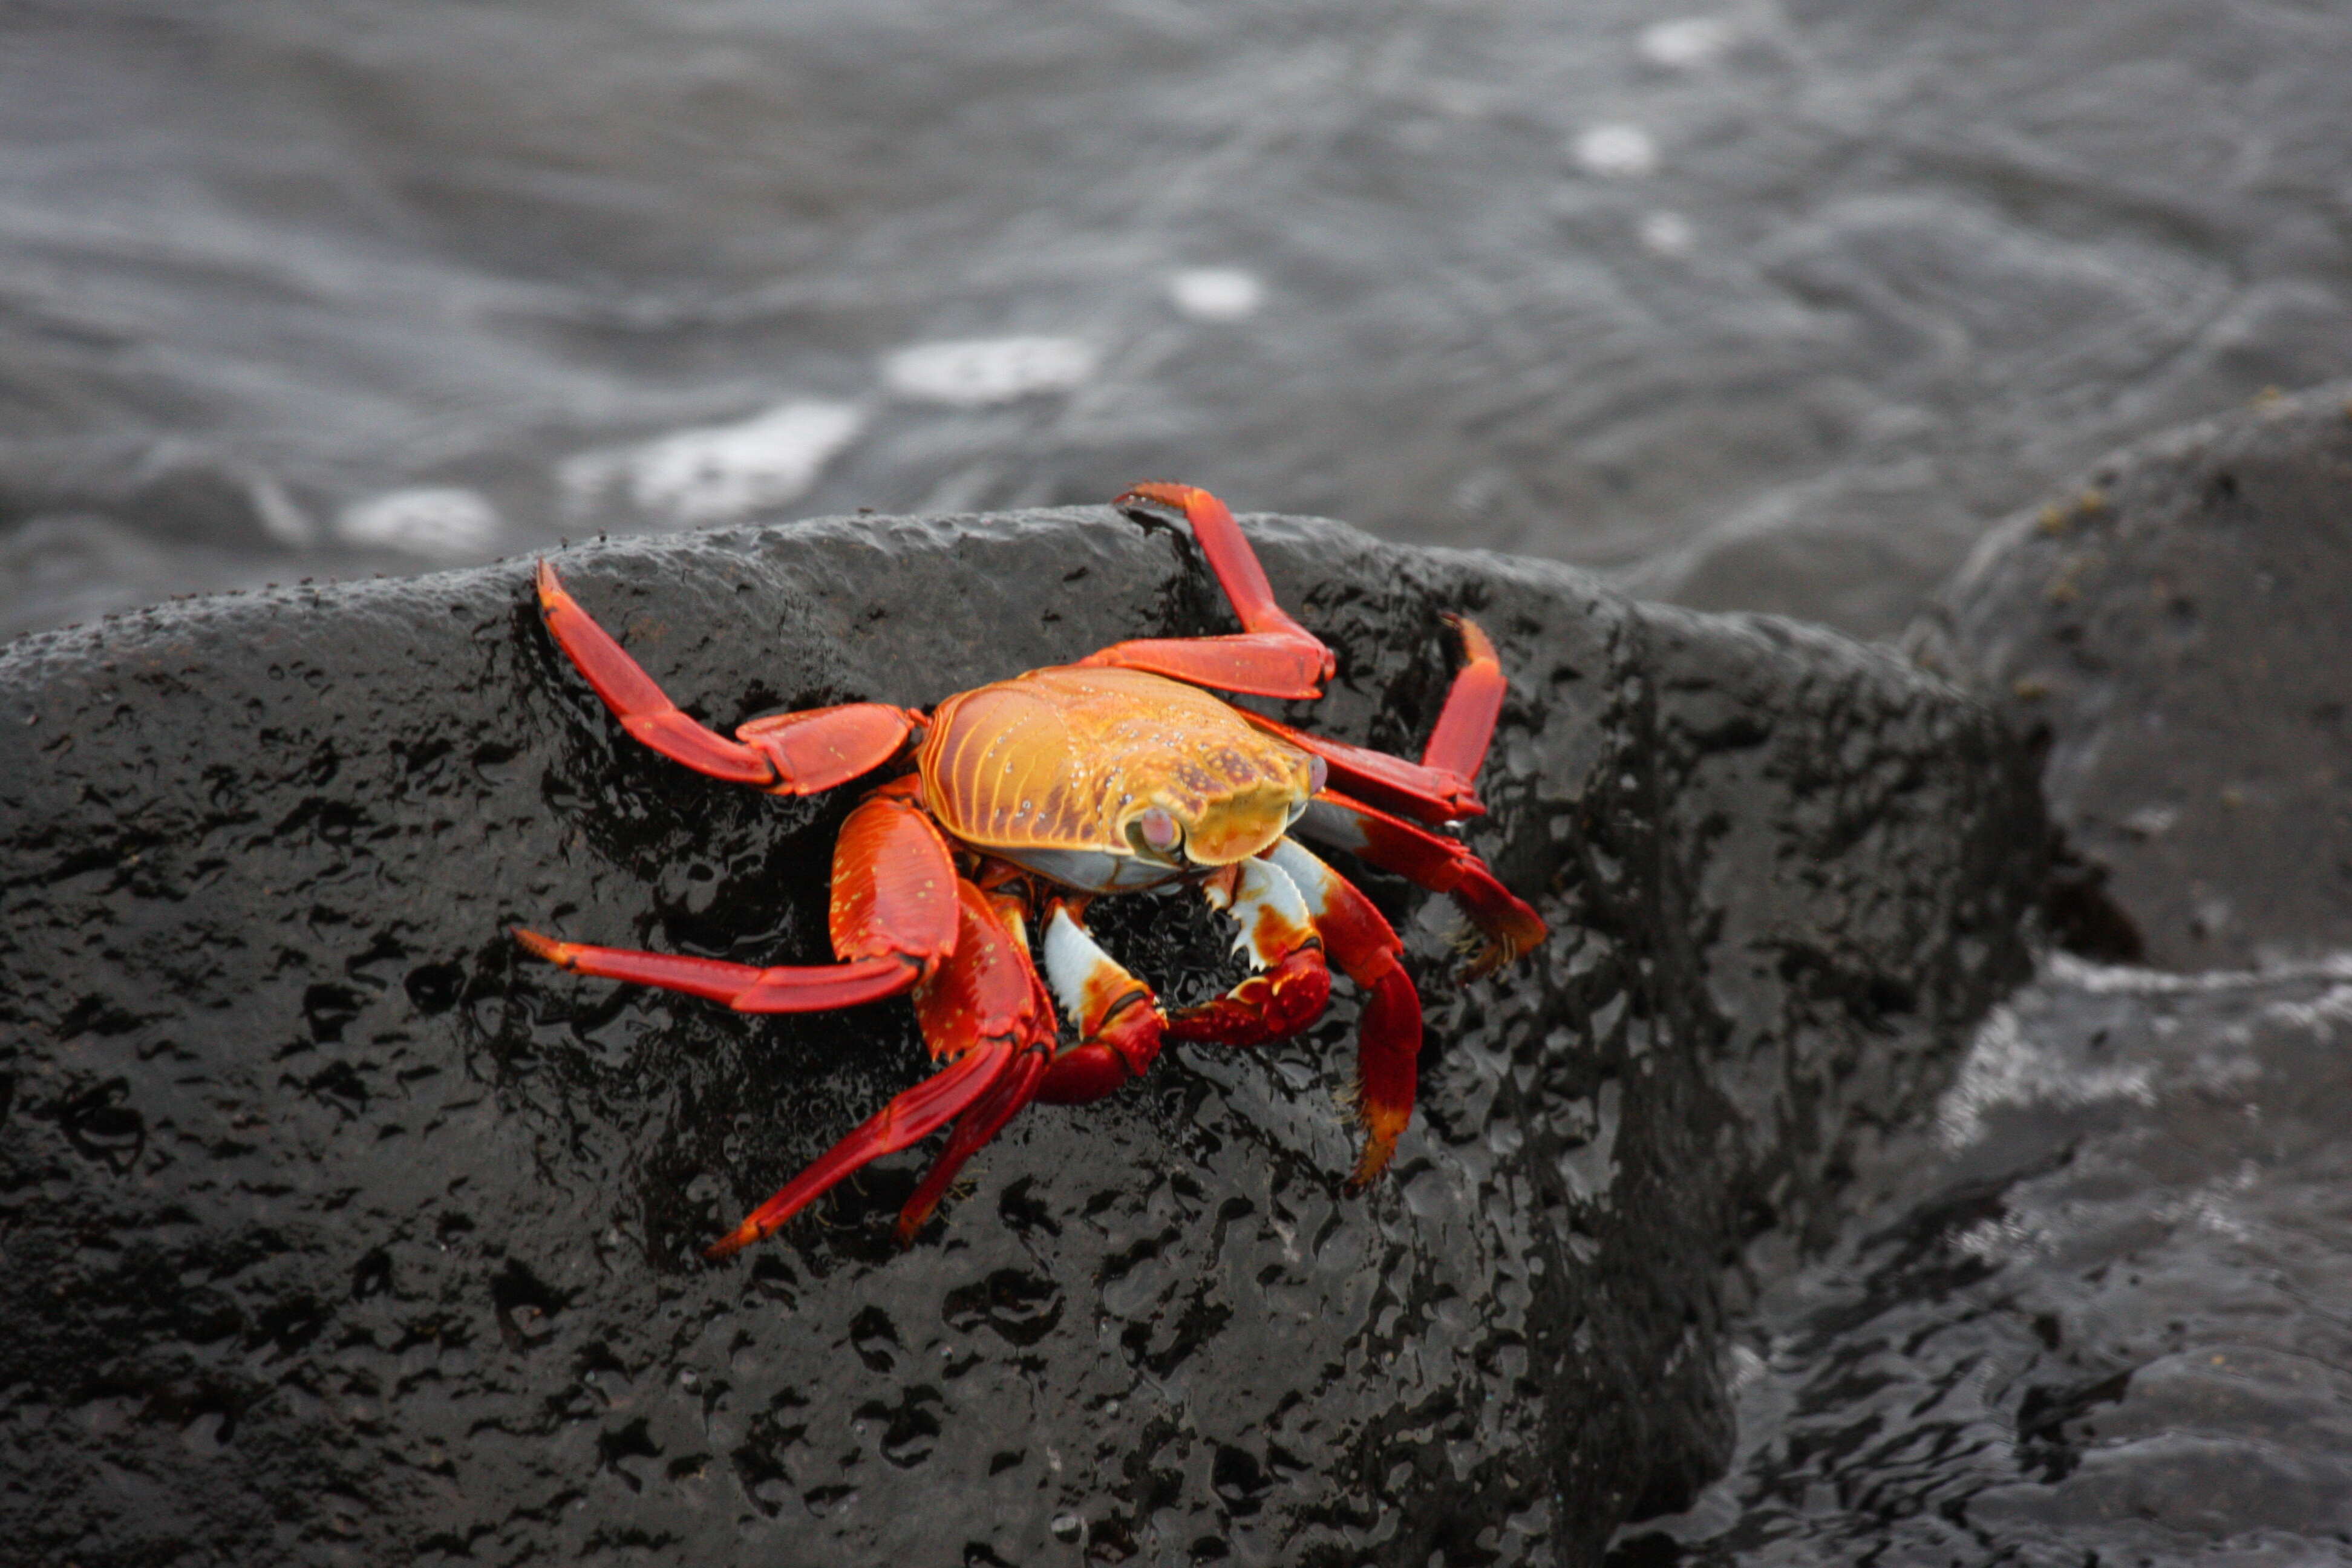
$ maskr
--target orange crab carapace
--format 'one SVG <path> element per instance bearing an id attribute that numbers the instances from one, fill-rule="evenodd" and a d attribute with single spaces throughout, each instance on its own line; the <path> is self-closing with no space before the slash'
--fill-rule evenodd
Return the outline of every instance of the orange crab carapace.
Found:
<path id="1" fill-rule="evenodd" d="M 794 796 L 885 774 L 845 820 L 835 845 L 828 913 L 835 964 L 768 967 L 573 943 L 518 929 L 523 947 L 562 968 L 698 994 L 749 1013 L 816 1012 L 909 993 L 937 1072 L 887 1103 L 708 1250 L 719 1258 L 767 1236 L 859 1167 L 949 1127 L 947 1141 L 898 1219 L 901 1240 L 912 1240 L 970 1157 L 1032 1101 L 1082 1104 L 1148 1070 L 1165 1038 L 1249 1046 L 1292 1037 L 1322 1014 L 1334 965 L 1365 993 L 1356 1071 L 1365 1142 L 1352 1179 L 1360 1186 L 1385 1168 L 1412 1114 L 1422 1016 L 1394 931 L 1362 893 L 1297 842 L 1307 837 L 1453 897 L 1484 938 L 1470 973 L 1486 973 L 1541 941 L 1546 927 L 1444 825 L 1483 812 L 1473 789 L 1506 689 L 1495 650 L 1475 624 L 1456 618 L 1465 659 L 1419 763 L 1302 732 L 1222 701 L 1201 688 L 1292 700 L 1319 697 L 1335 667 L 1330 650 L 1281 609 L 1241 529 L 1217 499 L 1193 487 L 1150 484 L 1120 497 L 1120 505 L 1182 514 L 1243 625 L 1237 636 L 1131 641 L 948 698 L 928 713 L 869 701 L 756 719 L 726 738 L 690 719 L 572 598 L 546 562 L 538 568 L 538 601 L 553 638 L 632 736 L 677 762 L 719 778 Z M 1171 1012 L 1087 935 L 1084 914 L 1094 898 L 1188 883 L 1233 921 L 1254 973 L 1220 998 Z"/>

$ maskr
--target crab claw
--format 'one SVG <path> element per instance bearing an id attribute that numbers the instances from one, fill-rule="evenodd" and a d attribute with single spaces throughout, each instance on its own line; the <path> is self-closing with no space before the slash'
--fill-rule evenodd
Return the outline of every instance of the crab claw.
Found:
<path id="1" fill-rule="evenodd" d="M 1235 942 L 1258 970 L 1223 996 L 1170 1016 L 1167 1033 L 1173 1039 L 1252 1047 L 1293 1037 L 1320 1016 L 1328 1004 L 1331 984 L 1322 941 L 1302 891 L 1281 868 L 1267 859 L 1252 858 L 1206 884 L 1202 892 L 1212 906 L 1224 910 L 1241 930 Z"/>
<path id="2" fill-rule="evenodd" d="M 1151 991 L 1100 949 L 1067 904 L 1055 902 L 1045 922 L 1043 943 L 1044 967 L 1049 984 L 1077 1027 L 1078 1043 L 1055 1055 L 1037 1097 L 1049 1103 L 1079 1104 L 1099 1100 L 1149 1069 L 1161 1047 L 1164 1023 Z"/>

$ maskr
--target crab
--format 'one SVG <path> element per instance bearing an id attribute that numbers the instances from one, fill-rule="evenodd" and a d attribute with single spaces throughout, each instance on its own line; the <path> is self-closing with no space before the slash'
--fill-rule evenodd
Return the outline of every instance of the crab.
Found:
<path id="1" fill-rule="evenodd" d="M 1188 485 L 1141 484 L 1116 504 L 1184 518 L 1244 628 L 1238 635 L 1132 641 L 949 697 L 928 712 L 871 700 L 755 718 L 727 737 L 689 718 L 570 594 L 549 562 L 538 565 L 537 600 L 551 637 L 633 738 L 692 770 L 781 795 L 806 795 L 877 778 L 844 820 L 834 849 L 828 925 L 836 963 L 770 967 L 566 942 L 519 928 L 512 934 L 529 952 L 572 972 L 684 992 L 751 1015 L 829 1011 L 908 993 L 936 1072 L 890 1100 L 706 1251 L 716 1259 L 768 1237 L 857 1169 L 950 1130 L 897 1224 L 902 1245 L 918 1236 L 967 1161 L 1031 1103 L 1079 1104 L 1102 1099 L 1150 1068 L 1165 1040 L 1249 1047 L 1295 1037 L 1325 1011 L 1334 965 L 1362 992 L 1354 1102 L 1364 1137 L 1350 1184 L 1361 1189 L 1386 1168 L 1412 1114 L 1423 1017 L 1395 931 L 1363 893 L 1298 842 L 1307 837 L 1451 897 L 1479 934 L 1468 974 L 1486 974 L 1543 940 L 1545 923 L 1444 826 L 1484 812 L 1474 790 L 1507 687 L 1493 645 L 1472 621 L 1450 616 L 1464 657 L 1420 761 L 1411 761 L 1294 729 L 1202 689 L 1282 700 L 1318 699 L 1337 664 L 1328 647 L 1283 611 L 1234 515 L 1212 494 Z M 1097 898 L 1188 888 L 1232 921 L 1251 973 L 1220 997 L 1171 1012 L 1087 934 L 1087 908 Z"/>

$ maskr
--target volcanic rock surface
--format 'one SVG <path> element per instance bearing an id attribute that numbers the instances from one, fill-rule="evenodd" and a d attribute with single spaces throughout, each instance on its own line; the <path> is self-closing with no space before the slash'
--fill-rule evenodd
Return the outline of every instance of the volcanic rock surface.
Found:
<path id="1" fill-rule="evenodd" d="M 2184 970 L 2311 961 L 2352 947 L 2352 382 L 2340 382 L 2170 433 L 2105 461 L 2060 499 L 2004 526 L 1948 589 L 1917 638 L 1930 660 L 1979 685 L 2013 727 L 2047 753 L 2043 787 L 2070 851 L 2059 934 L 2087 955 Z"/>
<path id="2" fill-rule="evenodd" d="M 707 781 L 632 743 L 545 638 L 520 563 L 434 577 L 187 601 L 13 643 L 0 656 L 0 1560 L 35 1563 L 1234 1562 L 1297 1564 L 1591 1562 L 1622 1520 L 1681 1506 L 1730 1453 L 1721 1319 L 1830 1213 L 1856 1161 L 1938 1091 L 1969 1027 L 2019 975 L 2046 834 L 2026 766 L 1979 706 L 1886 656 L 1786 625 L 1633 606 L 1566 568 L 1384 546 L 1337 524 L 1249 519 L 1278 594 L 1339 652 L 1331 697 L 1286 715 L 1353 741 L 1413 752 L 1451 674 L 1442 611 L 1471 612 L 1496 638 L 1512 685 L 1469 840 L 1552 924 L 1545 947 L 1489 981 L 1457 984 L 1446 906 L 1386 876 L 1362 879 L 1406 934 L 1427 1005 L 1421 1110 L 1388 1178 L 1349 1194 L 1351 995 L 1304 1039 L 1273 1050 L 1171 1048 L 1148 1081 L 1097 1107 L 1033 1110 L 973 1163 L 969 1186 L 908 1252 L 887 1238 L 920 1163 L 888 1160 L 774 1240 L 719 1266 L 698 1249 L 924 1068 L 904 1005 L 765 1021 L 523 961 L 508 928 L 757 962 L 821 961 L 829 838 L 856 792 L 791 803 Z M 866 697 L 913 705 L 1127 637 L 1228 630 L 1230 617 L 1186 534 L 1096 509 L 928 520 L 854 519 L 599 544 L 563 556 L 567 583 L 691 712 L 723 728 L 761 712 Z M 1223 939 L 1188 899 L 1105 905 L 1107 937 L 1170 992 L 1200 982 Z"/>
<path id="3" fill-rule="evenodd" d="M 2343 1562 L 2352 1530 L 2352 1331 L 2339 1308 L 2352 1277 L 2343 1109 L 2352 1088 L 2352 384 L 2336 384 L 2168 434 L 2112 458 L 1991 541 L 1914 635 L 1919 655 L 1978 682 L 2040 757 L 2063 845 L 2048 892 L 2051 935 L 2068 948 L 1986 1019 L 1932 1119 L 1863 1154 L 1842 1236 L 1774 1279 L 1733 1332 L 1738 1448 L 1729 1475 L 1686 1510 L 1623 1532 L 1609 1554 L 1613 1568 L 1843 1562 L 2126 1563 L 2173 1568 Z"/>

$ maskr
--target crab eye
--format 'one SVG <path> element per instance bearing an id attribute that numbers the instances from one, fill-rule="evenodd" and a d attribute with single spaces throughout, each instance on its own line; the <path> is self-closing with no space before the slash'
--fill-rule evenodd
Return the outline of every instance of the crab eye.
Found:
<path id="1" fill-rule="evenodd" d="M 1154 806 L 1141 813 L 1131 825 L 1130 831 L 1140 846 L 1153 853 L 1163 856 L 1171 854 L 1181 842 L 1182 835 L 1181 826 L 1167 810 Z"/>
<path id="2" fill-rule="evenodd" d="M 1310 757 L 1309 778 L 1309 795 L 1323 793 L 1328 781 L 1328 768 L 1325 759 L 1318 755 Z"/>

